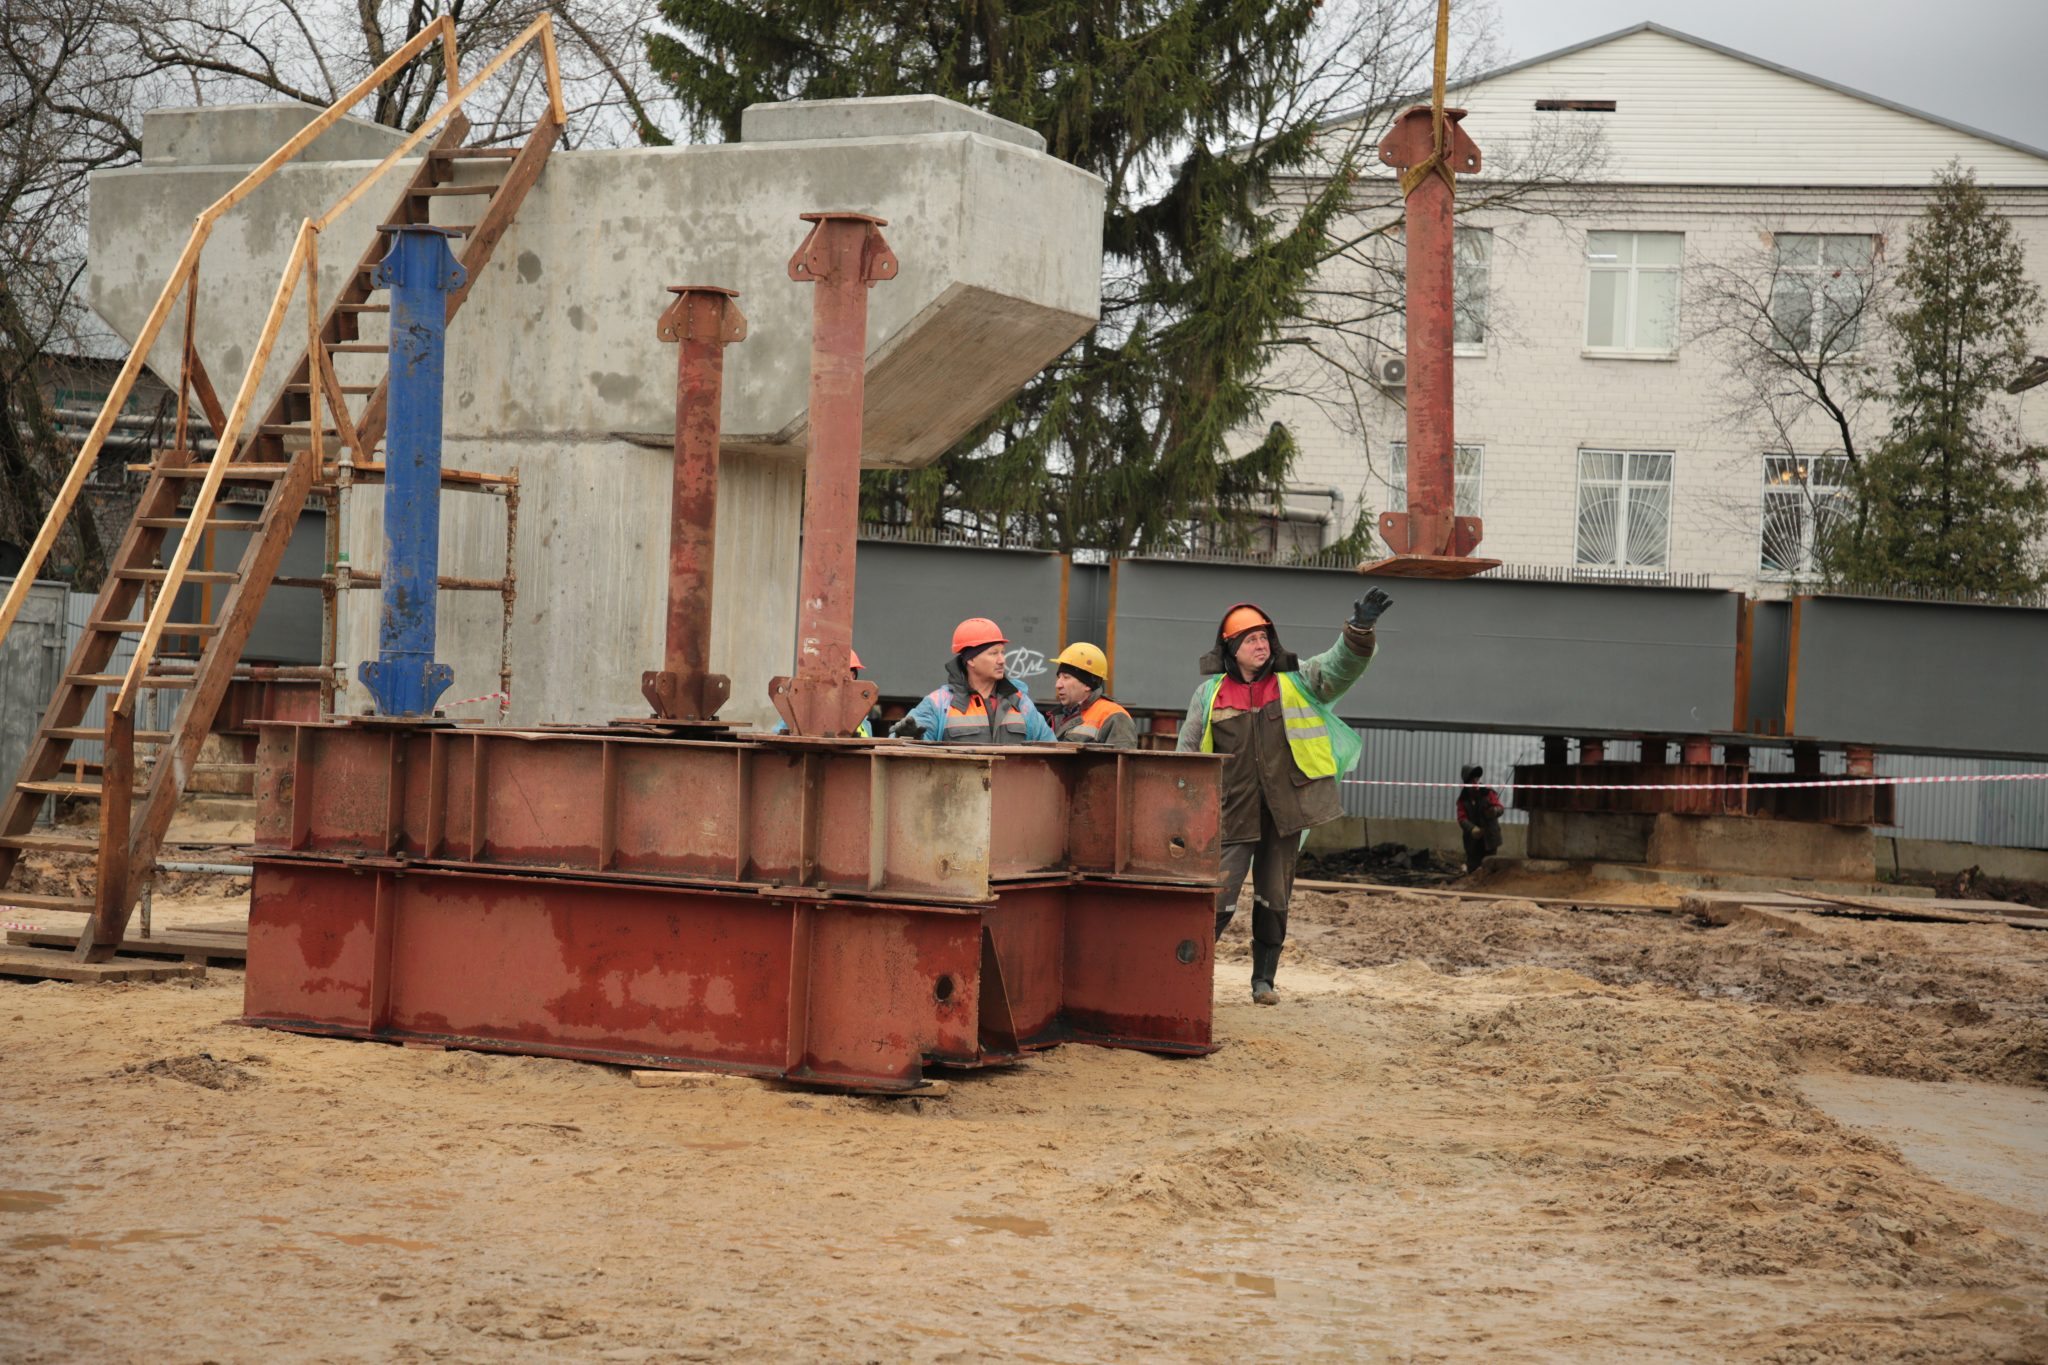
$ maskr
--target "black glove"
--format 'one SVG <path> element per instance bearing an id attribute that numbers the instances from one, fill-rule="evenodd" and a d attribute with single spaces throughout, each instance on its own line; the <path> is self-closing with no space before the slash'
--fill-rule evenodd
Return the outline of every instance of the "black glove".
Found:
<path id="1" fill-rule="evenodd" d="M 924 731 L 915 718 L 906 715 L 892 726 L 888 733 L 890 738 L 905 738 L 924 739 Z"/>
<path id="2" fill-rule="evenodd" d="M 1391 603 L 1391 599 L 1385 591 L 1374 588 L 1354 603 L 1350 624 L 1358 629 L 1370 629 Z"/>

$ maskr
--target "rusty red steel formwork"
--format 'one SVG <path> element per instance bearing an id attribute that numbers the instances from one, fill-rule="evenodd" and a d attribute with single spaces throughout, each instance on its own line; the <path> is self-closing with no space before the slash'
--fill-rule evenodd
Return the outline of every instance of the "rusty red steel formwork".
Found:
<path id="1" fill-rule="evenodd" d="M 1184 1054 L 1210 1051 L 1213 903 L 1221 856 L 1217 757 L 1039 745 L 1025 751 L 789 738 L 710 742 L 649 736 L 359 725 L 346 722 L 266 726 L 258 750 L 258 854 L 246 1020 L 296 1030 L 781 1075 L 807 1082 L 892 1089 L 916 1084 L 922 1059 L 959 1066 L 1013 1060 L 1019 1051 L 1071 1040 Z M 690 991 L 707 991 L 740 1016 L 707 1033 Z M 481 970 L 448 971 L 450 917 Z M 971 1046 L 950 1031 L 963 1008 L 977 1033 Z M 760 949 L 800 931 L 809 951 Z M 798 1016 L 834 1022 L 804 1035 Z M 787 963 L 813 964 L 794 985 Z"/>
<path id="2" fill-rule="evenodd" d="M 808 416 L 809 452 L 806 470 L 795 677 L 771 680 L 770 697 L 793 735 L 850 736 L 875 703 L 876 686 L 855 680 L 850 673 L 869 288 L 879 281 L 894 278 L 899 264 L 879 232 L 885 219 L 857 213 L 808 213 L 800 216 L 813 226 L 788 264 L 790 279 L 814 283 L 812 362 Z"/>
<path id="3" fill-rule="evenodd" d="M 738 292 L 718 286 L 671 286 L 677 297 L 657 323 L 658 338 L 679 344 L 664 667 L 643 674 L 641 689 L 659 719 L 711 721 L 730 694 L 730 679 L 710 671 L 709 659 L 720 449 L 724 347 L 745 339 L 747 324 L 735 301 Z"/>
<path id="4" fill-rule="evenodd" d="M 1513 771 L 1515 808 L 1585 814 L 1652 814 L 1753 816 L 1848 825 L 1889 825 L 1896 821 L 1896 787 L 1888 785 L 1824 788 L 1783 786 L 1818 774 L 1754 772 L 1744 763 L 1679 762 L 1609 762 L 1596 759 L 1578 764 L 1517 765 Z M 1613 790 L 1617 787 L 1695 786 L 1702 790 Z M 1543 790 L 1583 785 L 1585 790 Z M 1686 740 L 1686 751 L 1697 752 L 1696 746 Z"/>

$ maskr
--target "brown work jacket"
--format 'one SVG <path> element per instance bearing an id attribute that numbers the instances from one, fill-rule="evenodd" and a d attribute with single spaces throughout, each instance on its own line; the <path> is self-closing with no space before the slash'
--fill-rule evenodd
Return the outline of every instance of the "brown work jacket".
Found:
<path id="1" fill-rule="evenodd" d="M 1286 735 L 1281 701 L 1277 698 L 1253 713 L 1217 705 L 1211 716 L 1213 751 L 1229 756 L 1222 774 L 1221 806 L 1223 843 L 1256 842 L 1261 836 L 1261 810 L 1270 811 L 1275 831 L 1285 838 L 1340 817 L 1342 811 L 1336 779 L 1307 777 L 1296 766 Z M 1376 650 L 1374 631 L 1347 625 L 1333 649 L 1303 663 L 1276 647 L 1271 667 L 1276 671 L 1295 672 L 1318 698 L 1330 703 L 1344 691 Z M 1191 709 L 1183 724 L 1178 747 L 1186 751 L 1199 748 L 1205 717 Z M 1220 672 L 1222 667 L 1208 668 L 1212 660 L 1222 664 L 1220 646 L 1216 654 L 1204 659 L 1204 672 Z M 1341 664 L 1333 657 L 1339 650 L 1354 656 Z"/>

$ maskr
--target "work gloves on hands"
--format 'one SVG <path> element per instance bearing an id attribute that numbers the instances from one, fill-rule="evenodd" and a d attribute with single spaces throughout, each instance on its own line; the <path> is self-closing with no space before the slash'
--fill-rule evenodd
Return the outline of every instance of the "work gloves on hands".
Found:
<path id="1" fill-rule="evenodd" d="M 1354 603 L 1350 624 L 1358 629 L 1370 629 L 1391 604 L 1391 598 L 1384 590 L 1374 588 Z"/>
<path id="2" fill-rule="evenodd" d="M 892 738 L 924 739 L 924 731 L 920 724 L 912 716 L 905 716 L 894 724 L 888 734 Z"/>

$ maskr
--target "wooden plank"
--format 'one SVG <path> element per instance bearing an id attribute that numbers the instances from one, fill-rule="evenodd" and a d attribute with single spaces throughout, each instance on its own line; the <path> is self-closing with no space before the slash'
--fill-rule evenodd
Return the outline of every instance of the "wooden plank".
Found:
<path id="1" fill-rule="evenodd" d="M 119 946 L 119 952 L 126 955 L 166 957 L 181 960 L 244 962 L 247 955 L 247 934 L 199 933 L 187 928 L 154 934 L 148 938 L 125 936 Z M 11 947 L 57 948 L 72 949 L 78 937 L 77 933 L 50 929 L 8 931 L 5 943 Z"/>
<path id="2" fill-rule="evenodd" d="M 204 963 L 116 958 L 101 962 L 80 961 L 67 952 L 40 948 L 10 947 L 0 950 L 0 976 L 28 979 L 75 982 L 154 981 L 205 976 L 206 969 Z"/>
<path id="3" fill-rule="evenodd" d="M 1491 901 L 1521 901 L 1546 906 L 1607 911 L 1676 914 L 1676 907 L 1623 902 L 1598 901 L 1585 897 L 1547 897 L 1497 891 L 1487 892 L 1454 890 L 1445 888 L 1297 878 L 1293 884 L 1294 888 L 1325 892 L 1361 892 L 1383 895 L 1404 894 L 1462 900 Z"/>
<path id="4" fill-rule="evenodd" d="M 1813 898 L 1818 904 L 1812 908 L 1818 913 L 1847 914 L 1911 921 L 2006 924 L 2021 928 L 2048 929 L 2048 914 L 2025 906 L 2012 907 L 2014 912 L 2002 909 L 2004 902 L 1937 901 L 1931 898 L 1903 898 L 1867 897 L 1816 894 Z"/>

